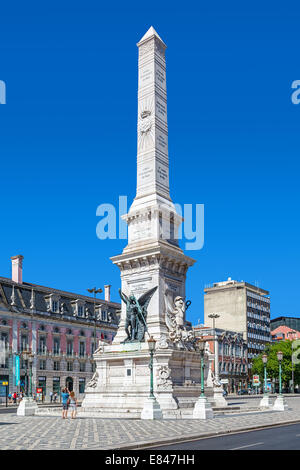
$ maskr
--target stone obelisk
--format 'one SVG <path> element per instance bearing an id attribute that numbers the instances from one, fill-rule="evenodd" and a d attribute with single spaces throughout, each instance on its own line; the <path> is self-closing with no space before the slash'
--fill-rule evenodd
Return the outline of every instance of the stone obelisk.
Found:
<path id="1" fill-rule="evenodd" d="M 178 296 L 185 298 L 185 280 L 188 267 L 193 264 L 194 260 L 185 255 L 180 248 L 177 239 L 178 230 L 183 218 L 177 214 L 169 193 L 169 170 L 168 137 L 165 44 L 152 26 L 137 44 L 139 51 L 138 78 L 137 158 L 137 185 L 136 196 L 125 219 L 128 225 L 128 244 L 121 255 L 113 257 L 112 261 L 121 269 L 122 288 L 123 292 L 137 296 L 153 287 L 159 286 L 150 303 L 147 320 L 149 332 L 157 340 L 168 333 L 165 321 L 165 297 L 168 296 L 171 303 Z M 123 326 L 126 312 L 123 303 L 121 324 L 114 343 L 122 342 L 126 336 Z"/>
<path id="2" fill-rule="evenodd" d="M 165 44 L 152 26 L 137 45 L 139 49 L 137 148 L 137 187 L 136 196 L 125 219 L 128 225 L 128 243 L 121 254 L 112 258 L 113 263 L 119 267 L 121 274 L 122 308 L 120 325 L 112 344 L 100 343 L 94 356 L 97 366 L 94 376 L 87 386 L 81 409 L 82 413 L 107 417 L 143 418 L 149 416 L 147 405 L 154 397 L 156 405 L 149 411 L 157 417 L 174 418 L 192 417 L 194 406 L 200 394 L 200 359 L 195 344 L 195 339 L 186 321 L 185 285 L 187 270 L 195 261 L 184 254 L 179 246 L 177 233 L 183 218 L 177 214 L 169 192 L 169 172 Z M 141 339 L 132 341 L 126 330 L 126 302 L 133 297 L 139 302 L 141 298 L 147 296 L 149 291 L 153 293 L 146 312 L 147 333 Z M 153 368 L 153 389 L 149 397 L 150 377 L 148 339 L 152 335 L 156 341 Z M 212 359 L 207 351 L 205 373 L 208 378 Z"/>

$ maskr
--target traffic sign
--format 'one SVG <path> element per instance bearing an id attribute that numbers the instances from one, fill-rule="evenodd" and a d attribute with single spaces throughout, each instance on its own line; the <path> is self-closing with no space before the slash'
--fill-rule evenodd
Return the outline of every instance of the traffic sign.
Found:
<path id="1" fill-rule="evenodd" d="M 259 375 L 254 375 L 253 378 L 252 382 L 254 387 L 255 385 L 256 387 L 260 385 Z"/>

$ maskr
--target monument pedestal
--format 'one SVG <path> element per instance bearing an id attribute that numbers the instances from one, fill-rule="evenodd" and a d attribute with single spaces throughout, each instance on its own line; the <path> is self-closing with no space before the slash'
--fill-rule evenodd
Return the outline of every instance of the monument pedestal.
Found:
<path id="1" fill-rule="evenodd" d="M 223 394 L 224 391 L 222 386 L 220 387 L 216 387 L 216 385 L 213 389 L 213 396 L 211 402 L 214 407 L 222 408 L 228 406 L 228 404 Z"/>
<path id="2" fill-rule="evenodd" d="M 155 398 L 156 397 L 148 397 L 145 402 L 144 405 L 143 409 L 141 413 L 141 419 L 162 419 L 163 417 L 161 409 L 159 404 Z"/>
<path id="3" fill-rule="evenodd" d="M 97 416 L 105 418 L 143 418 L 142 412 L 145 416 L 145 404 L 149 410 L 148 398 L 149 394 L 150 378 L 149 362 L 150 356 L 147 342 L 131 343 L 106 345 L 102 346 L 94 356 L 97 365 L 97 369 L 94 377 L 87 386 L 81 408 L 81 415 L 92 416 Z M 169 348 L 159 349 L 163 344 L 158 344 L 154 355 L 153 366 L 154 393 L 164 419 L 173 419 L 192 418 L 194 406 L 201 392 L 200 377 L 200 368 L 199 353 L 187 351 L 179 351 Z M 206 375 L 210 367 L 207 363 Z M 157 414 L 154 406 L 153 411 Z M 208 389 L 207 394 L 212 390 Z"/>
<path id="4" fill-rule="evenodd" d="M 210 419 L 214 417 L 214 414 L 211 405 L 208 401 L 206 397 L 202 397 L 200 396 L 197 401 L 194 408 L 193 413 L 193 419 Z"/>
<path id="5" fill-rule="evenodd" d="M 17 409 L 17 415 L 20 416 L 33 416 L 38 409 L 38 407 L 36 403 L 33 399 L 32 397 L 24 397 L 21 401 Z"/>
<path id="6" fill-rule="evenodd" d="M 273 410 L 276 411 L 284 411 L 288 410 L 288 406 L 285 399 L 283 395 L 278 395 L 276 399 L 273 406 Z"/>
<path id="7" fill-rule="evenodd" d="M 260 402 L 260 405 L 258 405 L 262 408 L 269 408 L 271 406 L 270 401 L 269 395 L 264 395 Z"/>

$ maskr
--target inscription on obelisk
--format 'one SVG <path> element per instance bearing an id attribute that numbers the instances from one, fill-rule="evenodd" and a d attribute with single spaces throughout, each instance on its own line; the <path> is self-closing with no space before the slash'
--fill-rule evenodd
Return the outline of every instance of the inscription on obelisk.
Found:
<path id="1" fill-rule="evenodd" d="M 137 165 L 137 197 L 157 192 L 169 199 L 169 171 L 168 148 L 167 106 L 166 83 L 166 73 L 165 52 L 166 46 L 152 27 L 138 43 L 139 51 L 139 72 L 138 95 L 138 142 Z"/>

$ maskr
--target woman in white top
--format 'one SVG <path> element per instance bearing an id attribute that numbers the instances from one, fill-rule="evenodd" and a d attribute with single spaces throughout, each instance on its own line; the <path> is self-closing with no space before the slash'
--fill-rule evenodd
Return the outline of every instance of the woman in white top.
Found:
<path id="1" fill-rule="evenodd" d="M 69 397 L 70 402 L 69 404 L 69 408 L 71 412 L 71 418 L 74 419 L 76 418 L 77 408 L 77 402 L 74 391 L 70 392 L 70 399 Z"/>

